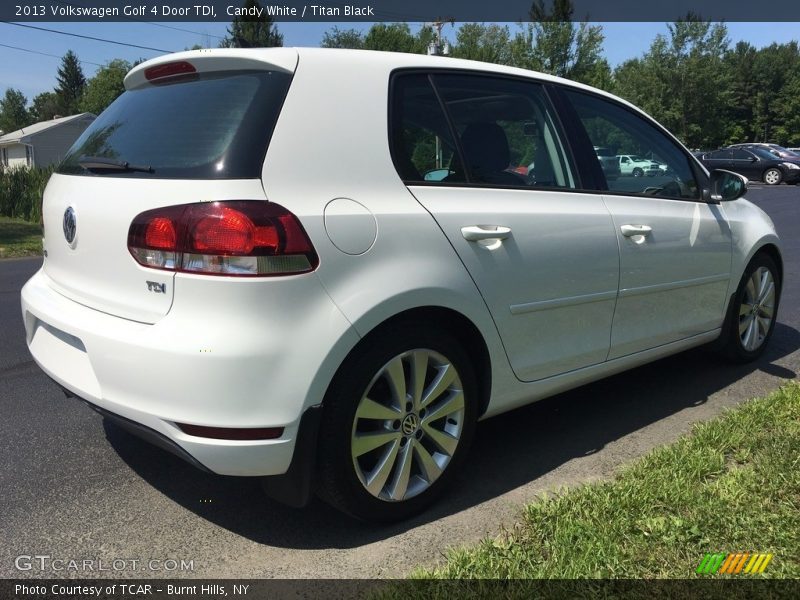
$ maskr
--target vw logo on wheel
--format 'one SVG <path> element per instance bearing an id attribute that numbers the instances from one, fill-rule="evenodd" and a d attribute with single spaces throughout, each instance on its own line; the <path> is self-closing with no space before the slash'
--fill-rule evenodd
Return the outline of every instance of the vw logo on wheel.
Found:
<path id="1" fill-rule="evenodd" d="M 414 414 L 408 414 L 404 419 L 402 423 L 402 430 L 403 434 L 408 435 L 414 434 L 417 429 L 419 424 L 417 416 Z"/>
<path id="2" fill-rule="evenodd" d="M 70 206 L 65 211 L 63 218 L 63 232 L 66 240 L 70 246 L 74 246 L 74 242 L 76 237 L 76 233 L 77 223 L 74 209 Z"/>

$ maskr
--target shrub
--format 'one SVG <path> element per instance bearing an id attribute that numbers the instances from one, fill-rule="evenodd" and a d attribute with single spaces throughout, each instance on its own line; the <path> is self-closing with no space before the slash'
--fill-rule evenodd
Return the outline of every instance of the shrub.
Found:
<path id="1" fill-rule="evenodd" d="M 44 169 L 30 169 L 24 168 L 6 169 L 0 172 L 0 216 L 5 216 L 19 218 L 34 222 L 39 222 L 41 218 L 42 198 L 45 187 L 54 169 L 52 166 Z"/>

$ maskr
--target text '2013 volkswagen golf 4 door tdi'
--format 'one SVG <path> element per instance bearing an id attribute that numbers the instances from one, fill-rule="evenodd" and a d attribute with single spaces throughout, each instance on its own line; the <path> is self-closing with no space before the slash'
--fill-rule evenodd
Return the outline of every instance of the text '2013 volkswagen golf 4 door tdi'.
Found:
<path id="1" fill-rule="evenodd" d="M 676 139 L 637 108 L 604 92 L 530 71 L 454 59 L 387 53 L 316 49 L 196 50 L 151 60 L 136 67 L 125 78 L 126 91 L 82 134 L 48 184 L 44 197 L 45 255 L 43 267 L 21 291 L 29 350 L 41 368 L 67 391 L 118 423 L 212 473 L 263 477 L 267 493 L 300 506 L 314 493 L 353 516 L 374 520 L 400 519 L 420 511 L 440 494 L 464 464 L 478 420 L 715 339 L 733 360 L 753 360 L 763 351 L 775 323 L 783 273 L 779 242 L 769 217 L 742 198 L 747 180 L 724 170 L 708 173 Z M 606 178 L 594 147 L 651 158 L 668 167 L 651 178 Z"/>

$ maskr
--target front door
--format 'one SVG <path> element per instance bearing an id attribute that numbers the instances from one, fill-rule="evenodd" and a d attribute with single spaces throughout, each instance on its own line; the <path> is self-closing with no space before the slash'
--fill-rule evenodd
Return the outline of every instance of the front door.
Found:
<path id="1" fill-rule="evenodd" d="M 710 331 L 722 325 L 730 272 L 732 246 L 730 229 L 719 206 L 701 200 L 700 170 L 693 167 L 687 153 L 667 135 L 648 120 L 627 107 L 596 95 L 570 91 L 565 94 L 577 112 L 593 145 L 618 145 L 616 152 L 651 156 L 668 167 L 665 173 L 639 180 L 632 186 L 608 180 L 604 199 L 613 219 L 620 250 L 620 274 L 619 295 L 613 321 L 610 360 Z"/>

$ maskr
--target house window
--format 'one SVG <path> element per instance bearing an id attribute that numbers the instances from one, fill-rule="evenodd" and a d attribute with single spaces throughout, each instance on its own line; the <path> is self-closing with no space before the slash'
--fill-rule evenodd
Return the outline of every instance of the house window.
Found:
<path id="1" fill-rule="evenodd" d="M 33 150 L 31 146 L 26 145 L 25 147 L 26 151 L 26 164 L 29 168 L 30 167 L 32 166 L 33 156 Z"/>

